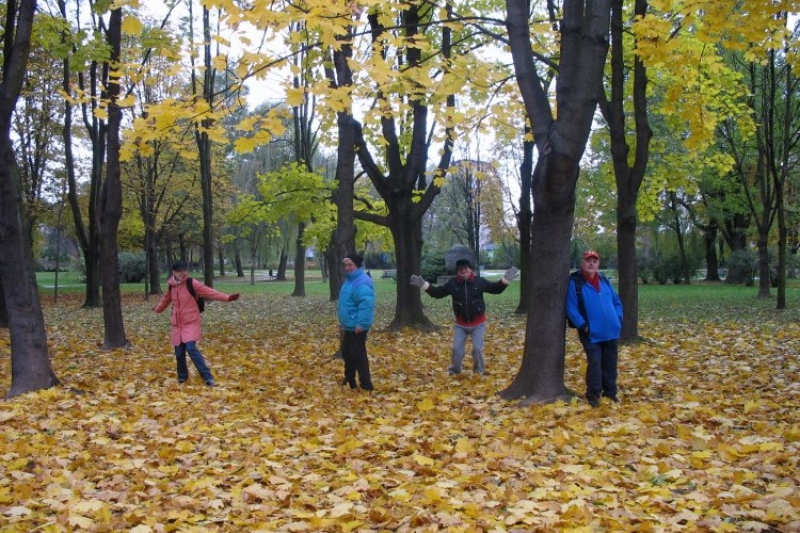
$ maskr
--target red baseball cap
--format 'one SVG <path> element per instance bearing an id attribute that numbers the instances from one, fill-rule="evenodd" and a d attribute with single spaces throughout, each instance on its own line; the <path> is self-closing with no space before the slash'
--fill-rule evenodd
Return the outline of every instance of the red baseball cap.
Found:
<path id="1" fill-rule="evenodd" d="M 583 253 L 583 259 L 587 259 L 591 258 L 600 259 L 599 254 L 595 251 L 587 251 Z"/>

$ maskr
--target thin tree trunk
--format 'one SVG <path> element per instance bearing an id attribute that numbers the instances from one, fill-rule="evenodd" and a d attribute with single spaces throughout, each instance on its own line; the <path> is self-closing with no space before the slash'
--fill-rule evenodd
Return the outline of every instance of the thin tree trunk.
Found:
<path id="1" fill-rule="evenodd" d="M 298 224 L 298 233 L 296 242 L 295 263 L 295 277 L 294 290 L 291 296 L 304 297 L 305 295 L 305 260 L 306 248 L 303 243 L 304 233 L 306 225 L 303 221 Z"/>
<path id="2" fill-rule="evenodd" d="M 531 205 L 531 199 L 532 184 L 534 180 L 534 172 L 533 157 L 535 146 L 533 142 L 525 141 L 523 148 L 523 161 L 520 167 L 520 204 L 517 216 L 517 224 L 520 236 L 520 292 L 518 305 L 515 311 L 516 314 L 527 314 L 530 291 L 531 268 L 532 260 L 531 235 L 533 215 Z M 538 158 L 536 166 L 536 172 L 541 174 L 543 158 Z M 526 127 L 526 135 L 531 130 Z"/>
<path id="3" fill-rule="evenodd" d="M 107 92 L 108 100 L 107 159 L 106 178 L 103 184 L 98 210 L 99 225 L 100 260 L 105 267 L 102 271 L 102 287 L 103 311 L 105 331 L 103 347 L 109 349 L 124 347 L 129 344 L 126 337 L 122 312 L 117 234 L 122 212 L 122 200 L 120 158 L 120 131 L 122 112 L 117 103 L 121 89 L 118 82 L 111 73 Z M 110 62 L 114 64 L 120 61 L 122 9 L 113 9 L 110 14 L 109 20 L 108 39 L 111 50 Z"/>

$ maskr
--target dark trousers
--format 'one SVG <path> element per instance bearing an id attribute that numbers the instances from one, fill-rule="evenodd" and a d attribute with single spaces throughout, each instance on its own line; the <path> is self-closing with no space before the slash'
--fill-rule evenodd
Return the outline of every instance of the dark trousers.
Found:
<path id="1" fill-rule="evenodd" d="M 366 347 L 367 332 L 365 331 L 358 333 L 351 331 L 344 331 L 342 336 L 341 349 L 344 362 L 344 368 L 345 380 L 349 384 L 351 389 L 357 388 L 356 381 L 356 372 L 358 376 L 361 388 L 365 390 L 372 390 L 373 388 L 370 375 L 369 364 Z"/>
<path id="2" fill-rule="evenodd" d="M 580 339 L 583 345 L 587 359 L 586 386 L 586 397 L 588 401 L 597 401 L 602 396 L 613 398 L 617 398 L 617 386 L 618 344 L 617 340 L 613 340 L 596 343 L 589 342 L 588 336 L 581 334 Z"/>
<path id="3" fill-rule="evenodd" d="M 190 341 L 174 347 L 177 364 L 177 372 L 179 381 L 184 383 L 188 378 L 188 370 L 186 358 L 187 353 L 205 382 L 213 380 L 213 376 L 204 359 L 197 347 L 195 341 Z"/>

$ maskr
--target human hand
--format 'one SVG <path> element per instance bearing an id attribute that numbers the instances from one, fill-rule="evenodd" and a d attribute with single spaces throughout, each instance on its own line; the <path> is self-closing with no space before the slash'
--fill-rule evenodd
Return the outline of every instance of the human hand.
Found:
<path id="1" fill-rule="evenodd" d="M 519 270 L 515 267 L 513 266 L 507 270 L 503 276 L 503 280 L 507 282 L 505 283 L 510 283 L 511 281 L 517 277 Z"/>
<path id="2" fill-rule="evenodd" d="M 421 289 L 423 288 L 426 282 L 421 276 L 413 275 L 410 278 L 410 284 Z"/>
<path id="3" fill-rule="evenodd" d="M 588 323 L 585 324 L 578 330 L 582 333 L 588 335 L 589 331 L 589 327 Z"/>
<path id="4" fill-rule="evenodd" d="M 239 293 L 235 293 L 230 295 L 229 294 L 228 301 L 231 302 L 235 301 L 239 299 L 240 295 Z"/>

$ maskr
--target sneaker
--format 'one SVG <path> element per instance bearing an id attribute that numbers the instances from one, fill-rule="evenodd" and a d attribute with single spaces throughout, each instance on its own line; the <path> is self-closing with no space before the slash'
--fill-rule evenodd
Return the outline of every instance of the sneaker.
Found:
<path id="1" fill-rule="evenodd" d="M 592 408 L 598 408 L 599 404 L 599 400 L 596 398 L 587 398 L 587 401 Z"/>
<path id="2" fill-rule="evenodd" d="M 213 379 L 209 379 L 211 380 L 207 380 L 205 384 L 209 387 L 216 387 L 217 385 L 216 381 Z"/>
<path id="3" fill-rule="evenodd" d="M 451 368 L 448 369 L 448 374 L 452 376 L 458 375 L 462 372 L 461 371 L 460 369 L 455 369 L 451 367 Z"/>

